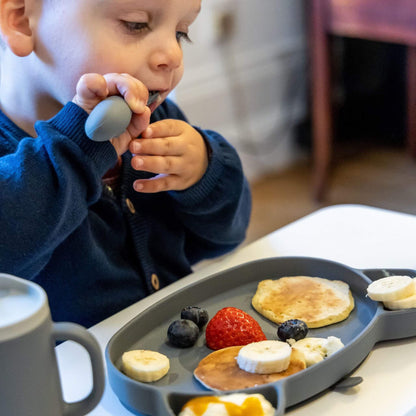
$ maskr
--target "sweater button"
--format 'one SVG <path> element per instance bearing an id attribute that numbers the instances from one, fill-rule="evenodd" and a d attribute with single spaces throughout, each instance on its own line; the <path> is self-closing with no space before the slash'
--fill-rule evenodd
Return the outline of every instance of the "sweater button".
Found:
<path id="1" fill-rule="evenodd" d="M 151 283 L 153 287 L 155 290 L 159 290 L 160 286 L 160 284 L 159 279 L 157 275 L 153 273 L 151 276 Z"/>
<path id="2" fill-rule="evenodd" d="M 109 195 L 110 194 L 112 196 L 114 196 L 114 192 L 112 187 L 108 185 L 105 185 L 105 187 Z"/>
<path id="3" fill-rule="evenodd" d="M 128 208 L 131 213 L 131 214 L 135 214 L 136 212 L 135 208 L 133 204 L 129 198 L 127 198 L 126 197 L 125 202 Z"/>

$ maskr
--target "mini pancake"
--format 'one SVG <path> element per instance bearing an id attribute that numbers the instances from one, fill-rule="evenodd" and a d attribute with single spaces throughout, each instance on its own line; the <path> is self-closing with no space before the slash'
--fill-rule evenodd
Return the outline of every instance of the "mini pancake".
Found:
<path id="1" fill-rule="evenodd" d="M 280 324 L 290 319 L 299 319 L 305 322 L 309 328 L 316 328 L 326 326 L 346 319 L 350 314 L 354 307 L 354 301 L 348 284 L 339 280 L 331 280 L 318 277 L 302 276 L 293 276 L 289 277 L 283 277 L 276 280 L 264 280 L 259 283 L 255 294 L 252 300 L 253 307 L 261 314 L 273 322 Z"/>
<path id="2" fill-rule="evenodd" d="M 260 374 L 250 373 L 240 369 L 237 363 L 237 356 L 242 346 L 234 346 L 218 350 L 210 354 L 200 361 L 200 363 L 194 371 L 194 375 L 197 380 L 207 388 L 213 390 L 226 391 L 242 389 L 248 388 L 276 381 L 305 369 L 306 365 L 302 351 L 292 350 L 291 359 L 288 369 L 280 373 L 264 374 Z"/>

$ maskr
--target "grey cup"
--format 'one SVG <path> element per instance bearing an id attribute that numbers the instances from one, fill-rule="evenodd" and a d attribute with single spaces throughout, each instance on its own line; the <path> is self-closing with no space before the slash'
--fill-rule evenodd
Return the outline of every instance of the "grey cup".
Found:
<path id="1" fill-rule="evenodd" d="M 71 323 L 52 323 L 46 294 L 41 287 L 29 281 L 5 274 L 0 274 L 0 414 L 6 416 L 81 416 L 92 410 L 98 403 L 103 393 L 105 382 L 103 363 L 100 347 L 94 337 L 84 327 Z M 90 355 L 93 378 L 93 389 L 85 399 L 71 403 L 65 402 L 62 395 L 59 373 L 55 352 L 55 340 L 72 340 L 82 345 Z"/>

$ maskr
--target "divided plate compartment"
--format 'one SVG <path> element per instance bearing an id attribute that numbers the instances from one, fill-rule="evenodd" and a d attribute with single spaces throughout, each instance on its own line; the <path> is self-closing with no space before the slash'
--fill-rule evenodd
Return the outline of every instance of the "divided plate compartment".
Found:
<path id="1" fill-rule="evenodd" d="M 277 279 L 281 277 L 303 275 L 343 281 L 349 284 L 356 305 L 347 320 L 321 328 L 309 329 L 308 337 L 322 337 L 337 336 L 346 346 L 319 363 L 279 381 L 247 389 L 232 392 L 257 393 L 263 394 L 276 409 L 275 416 L 283 415 L 286 409 L 319 393 L 335 384 L 354 370 L 365 358 L 377 342 L 387 340 L 416 336 L 416 309 L 387 311 L 380 302 L 373 301 L 366 296 L 366 289 L 372 281 L 390 275 L 402 274 L 416 277 L 416 271 L 404 269 L 384 269 L 358 270 L 333 261 L 307 257 L 276 257 L 249 262 L 204 278 L 171 293 L 139 314 L 113 335 L 107 346 L 105 354 L 110 385 L 122 404 L 134 414 L 157 416 L 177 416 L 183 405 L 191 398 L 204 395 L 227 394 L 231 392 L 216 392 L 204 388 L 193 376 L 193 372 L 201 359 L 213 351 L 206 347 L 203 330 L 195 346 L 182 349 L 171 346 L 167 341 L 167 329 L 171 322 L 180 318 L 180 311 L 187 306 L 198 306 L 207 308 L 210 318 L 221 308 L 231 306 L 242 309 L 258 321 L 268 339 L 277 339 L 277 325 L 260 315 L 251 305 L 251 300 L 260 281 L 266 279 Z M 126 351 L 134 349 L 148 349 L 157 351 L 169 357 L 171 368 L 166 376 L 154 383 L 142 383 L 129 378 L 120 371 L 121 356 Z"/>

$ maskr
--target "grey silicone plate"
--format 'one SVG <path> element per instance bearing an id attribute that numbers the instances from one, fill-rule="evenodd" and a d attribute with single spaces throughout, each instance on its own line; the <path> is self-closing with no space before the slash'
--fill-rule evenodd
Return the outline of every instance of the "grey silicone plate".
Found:
<path id="1" fill-rule="evenodd" d="M 107 370 L 111 386 L 123 405 L 134 413 L 156 416 L 170 416 L 177 415 L 184 403 L 192 397 L 214 393 L 201 386 L 193 377 L 193 371 L 200 360 L 212 351 L 205 346 L 205 339 L 203 333 L 195 347 L 184 349 L 171 347 L 167 342 L 166 332 L 170 323 L 179 317 L 182 308 L 188 305 L 206 307 L 211 317 L 220 309 L 227 306 L 233 306 L 244 310 L 256 319 L 269 339 L 276 339 L 277 326 L 261 316 L 251 307 L 251 299 L 260 280 L 285 276 L 306 275 L 344 281 L 349 284 L 355 300 L 355 308 L 348 319 L 340 323 L 309 331 L 308 336 L 327 337 L 331 335 L 341 338 L 345 347 L 322 362 L 280 381 L 245 390 L 248 393 L 261 393 L 277 408 L 275 415 L 282 415 L 287 407 L 297 404 L 328 388 L 347 375 L 361 363 L 378 341 L 416 336 L 416 309 L 397 311 L 386 311 L 381 304 L 366 298 L 366 288 L 373 280 L 393 274 L 405 274 L 416 277 L 416 272 L 412 270 L 357 270 L 336 262 L 306 257 L 278 257 L 250 262 L 205 278 L 167 296 L 161 301 L 145 310 L 119 330 L 110 340 L 106 349 Z M 121 354 L 130 349 L 149 349 L 158 351 L 170 357 L 171 367 L 169 373 L 156 383 L 140 383 L 124 375 L 119 369 Z"/>

